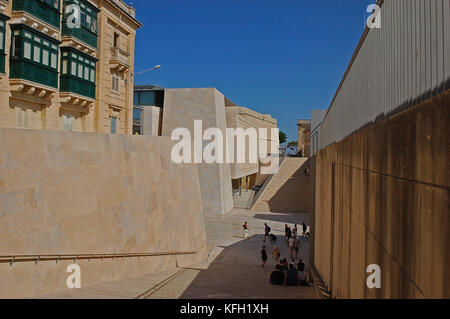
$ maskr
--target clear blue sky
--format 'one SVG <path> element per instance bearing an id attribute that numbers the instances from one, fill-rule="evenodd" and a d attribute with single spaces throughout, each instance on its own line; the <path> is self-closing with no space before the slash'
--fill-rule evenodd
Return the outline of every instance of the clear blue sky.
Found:
<path id="1" fill-rule="evenodd" d="M 262 113 L 268 113 L 277 119 L 281 130 L 287 133 L 289 141 L 297 140 L 297 119 L 309 118 L 312 109 L 327 109 L 364 29 L 367 6 L 376 0 L 162 0 L 134 0 L 133 5 L 137 11 L 137 19 L 145 25 L 137 33 L 135 69 L 136 73 L 160 63 L 163 68 L 135 77 L 135 84 L 156 84 L 169 88 L 192 87 L 215 87 L 237 104 L 248 107 Z"/>

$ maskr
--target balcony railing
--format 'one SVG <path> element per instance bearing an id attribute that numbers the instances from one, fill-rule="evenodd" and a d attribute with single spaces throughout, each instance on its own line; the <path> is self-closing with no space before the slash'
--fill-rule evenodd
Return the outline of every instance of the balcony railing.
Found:
<path id="1" fill-rule="evenodd" d="M 119 69 L 121 72 L 122 70 L 130 68 L 131 64 L 130 59 L 130 54 L 127 52 L 117 47 L 112 47 L 111 50 L 111 54 L 110 65 L 115 68 Z"/>

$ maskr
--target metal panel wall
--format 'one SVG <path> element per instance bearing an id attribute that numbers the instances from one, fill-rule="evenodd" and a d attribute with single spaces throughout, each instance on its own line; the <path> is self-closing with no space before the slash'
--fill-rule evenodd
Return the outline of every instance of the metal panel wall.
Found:
<path id="1" fill-rule="evenodd" d="M 407 108 L 415 105 L 450 88 L 450 0 L 383 0 L 381 6 L 381 28 L 368 30 L 359 49 L 350 64 L 324 119 L 321 130 L 320 149 L 338 141 L 368 125 L 391 116 Z"/>

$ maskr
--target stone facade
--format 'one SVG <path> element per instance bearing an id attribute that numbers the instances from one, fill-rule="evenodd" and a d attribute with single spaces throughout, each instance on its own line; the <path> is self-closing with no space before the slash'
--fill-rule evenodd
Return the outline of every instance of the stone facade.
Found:
<path id="1" fill-rule="evenodd" d="M 82 31 L 97 40 L 93 42 L 79 39 L 83 37 L 64 33 L 65 1 L 59 0 L 59 13 L 54 12 L 59 20 L 52 24 L 41 17 L 38 11 L 31 13 L 26 10 L 13 9 L 14 1 L 2 2 L 5 9 L 2 14 L 7 18 L 5 37 L 5 71 L 0 77 L 0 128 L 23 128 L 105 133 L 112 132 L 111 125 L 115 125 L 114 132 L 122 134 L 132 134 L 132 111 L 134 52 L 136 31 L 141 25 L 135 18 L 134 9 L 119 0 L 88 0 L 66 1 L 88 7 L 93 12 L 98 12 L 95 23 L 90 20 L 97 30 L 97 37 L 87 31 Z M 55 86 L 48 85 L 39 80 L 30 80 L 25 77 L 13 75 L 10 66 L 12 40 L 11 25 L 21 29 L 29 27 L 34 32 L 32 37 L 37 36 L 48 42 L 54 43 L 57 55 L 55 69 L 48 72 L 55 73 Z M 81 78 L 66 80 L 70 89 L 63 87 L 61 80 L 65 74 L 72 77 L 71 64 L 63 64 L 63 48 L 92 64 L 93 74 L 83 68 L 73 72 L 82 74 Z M 44 9 L 52 12 L 53 8 L 43 8 L 47 5 L 37 0 L 25 0 L 35 5 L 40 10 Z M 90 93 L 81 93 L 87 86 L 91 87 Z M 45 65 L 43 71 L 38 71 L 36 77 L 41 73 L 50 70 Z M 44 63 L 43 48 L 41 64 Z M 35 64 L 37 70 L 43 66 Z M 37 58 L 40 53 L 34 50 Z"/>
<path id="2" fill-rule="evenodd" d="M 301 157 L 308 157 L 310 156 L 311 134 L 311 121 L 309 120 L 299 120 L 297 125 L 298 127 L 298 152 L 300 153 Z"/>
<path id="3" fill-rule="evenodd" d="M 450 240 L 448 206 L 449 181 L 448 160 L 448 127 L 450 94 L 448 90 L 444 93 L 388 119 L 367 128 L 319 151 L 315 160 L 315 211 L 313 231 L 314 243 L 314 264 L 332 292 L 333 297 L 342 298 L 449 298 L 450 268 L 449 244 Z M 366 284 L 367 275 L 366 267 L 375 263 L 381 267 L 381 289 L 369 289 Z"/>
<path id="4" fill-rule="evenodd" d="M 0 263 L 0 298 L 30 297 L 56 290 L 66 289 L 66 265 L 76 263 L 81 267 L 81 281 L 83 286 L 137 276 L 141 274 L 174 269 L 178 266 L 197 264 L 202 261 L 206 252 L 206 237 L 199 178 L 196 166 L 184 164 L 177 165 L 172 162 L 170 157 L 172 142 L 165 137 L 132 136 L 35 130 L 0 129 L 0 261 L 4 260 L 4 256 L 57 254 L 90 254 L 135 253 L 197 251 L 195 255 L 69 261 L 53 261 Z"/>

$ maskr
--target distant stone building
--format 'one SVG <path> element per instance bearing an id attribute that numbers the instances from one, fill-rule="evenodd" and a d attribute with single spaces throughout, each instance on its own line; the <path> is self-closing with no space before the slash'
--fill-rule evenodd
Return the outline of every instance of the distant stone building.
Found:
<path id="1" fill-rule="evenodd" d="M 298 152 L 301 157 L 310 157 L 311 135 L 311 120 L 299 120 L 297 124 L 298 128 Z"/>
<path id="2" fill-rule="evenodd" d="M 16 0 L 10 1 L 0 0 L 0 113 L 0 127 L 9 128 L 23 128 L 105 133 L 132 134 L 133 67 L 136 30 L 142 26 L 135 18 L 135 10 L 120 0 Z"/>

